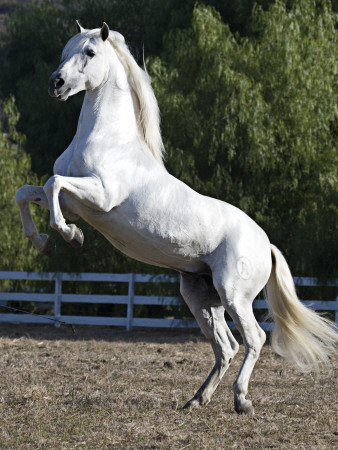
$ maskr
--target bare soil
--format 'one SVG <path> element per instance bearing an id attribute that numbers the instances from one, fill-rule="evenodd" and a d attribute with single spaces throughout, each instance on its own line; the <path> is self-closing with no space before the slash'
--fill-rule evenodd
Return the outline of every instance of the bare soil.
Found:
<path id="1" fill-rule="evenodd" d="M 69 328 L 64 327 L 0 324 L 0 449 L 7 449 L 231 449 L 260 449 L 267 448 L 290 449 L 338 449 L 337 410 L 337 362 L 317 382 L 309 375 L 302 375 L 273 353 L 269 345 L 265 346 L 252 376 L 249 396 L 253 401 L 256 413 L 254 417 L 238 416 L 233 409 L 232 384 L 239 370 L 244 352 L 243 345 L 208 406 L 190 411 L 180 409 L 200 386 L 214 363 L 210 346 L 198 332 L 163 330 L 135 330 L 129 333 L 117 328 L 89 327 L 76 327 L 76 334 Z"/>

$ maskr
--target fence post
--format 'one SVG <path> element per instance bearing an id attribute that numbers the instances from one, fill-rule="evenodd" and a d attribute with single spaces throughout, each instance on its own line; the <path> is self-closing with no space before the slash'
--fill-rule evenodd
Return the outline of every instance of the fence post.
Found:
<path id="1" fill-rule="evenodd" d="M 128 295 L 127 314 L 126 329 L 127 331 L 131 331 L 132 327 L 133 315 L 134 297 L 135 285 L 135 274 L 131 273 L 129 276 Z"/>
<path id="2" fill-rule="evenodd" d="M 60 319 L 61 313 L 61 305 L 62 285 L 62 273 L 57 273 L 55 279 L 55 290 L 54 311 L 54 318 L 58 320 Z M 54 322 L 54 326 L 58 327 L 60 326 L 60 322 Z"/>

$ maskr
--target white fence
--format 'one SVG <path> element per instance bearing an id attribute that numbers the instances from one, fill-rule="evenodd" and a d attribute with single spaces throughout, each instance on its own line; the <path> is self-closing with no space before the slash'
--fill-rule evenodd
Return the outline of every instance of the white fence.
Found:
<path id="1" fill-rule="evenodd" d="M 9 302 L 17 301 L 30 302 L 51 302 L 54 306 L 54 314 L 49 316 L 11 313 L 5 312 L 6 308 L 0 307 L 0 322 L 19 323 L 49 323 L 55 319 L 68 324 L 79 325 L 93 325 L 122 326 L 129 330 L 135 327 L 197 328 L 197 324 L 194 320 L 165 318 L 144 318 L 134 317 L 134 305 L 182 305 L 183 301 L 180 297 L 164 296 L 153 296 L 135 295 L 135 283 L 178 283 L 178 278 L 164 275 L 90 273 L 73 274 L 61 273 L 8 272 L 0 272 L 0 280 L 47 281 L 54 283 L 54 289 L 52 293 L 40 292 L 13 292 L 10 283 L 0 293 L 0 306 L 7 306 Z M 126 317 L 115 317 L 62 315 L 62 305 L 67 303 L 92 304 L 119 304 L 126 305 Z M 71 294 L 62 292 L 62 284 L 69 281 L 78 282 L 128 283 L 128 291 L 127 295 Z M 335 311 L 335 322 L 338 323 L 338 297 L 334 300 L 306 300 L 301 302 L 314 309 L 321 311 Z M 321 286 L 338 287 L 338 279 L 330 282 L 322 283 L 315 278 L 301 277 L 294 277 L 296 286 L 317 287 Z M 267 309 L 266 300 L 256 299 L 254 303 L 254 308 L 262 310 Z M 263 329 L 270 330 L 274 324 L 267 322 L 259 322 Z M 233 322 L 228 322 L 230 329 L 234 327 Z"/>

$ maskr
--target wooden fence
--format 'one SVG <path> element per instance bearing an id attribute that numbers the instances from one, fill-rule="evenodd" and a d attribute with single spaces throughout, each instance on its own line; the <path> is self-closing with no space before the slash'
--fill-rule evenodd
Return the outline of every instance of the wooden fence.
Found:
<path id="1" fill-rule="evenodd" d="M 0 290 L 0 322 L 19 323 L 50 323 L 53 319 L 75 325 L 91 325 L 122 326 L 129 330 L 133 327 L 157 327 L 180 328 L 198 328 L 196 321 L 187 319 L 157 318 L 146 318 L 134 317 L 134 305 L 182 305 L 183 301 L 180 297 L 166 296 L 153 296 L 135 295 L 135 284 L 140 283 L 178 283 L 178 278 L 165 275 L 124 274 L 96 273 L 83 273 L 79 274 L 57 273 L 11 272 L 0 272 L 0 280 L 8 281 Z M 91 304 L 117 304 L 126 305 L 126 317 L 79 316 L 62 314 L 62 305 L 68 303 Z M 63 282 L 80 282 L 123 283 L 128 283 L 128 291 L 127 295 L 71 294 L 62 292 Z M 5 306 L 10 305 L 12 301 L 53 303 L 53 315 L 44 316 L 7 312 Z M 54 288 L 52 292 L 37 292 L 33 289 L 23 292 L 14 292 L 10 282 L 15 280 L 19 280 L 28 282 L 47 281 L 54 283 Z M 318 311 L 335 311 L 335 322 L 338 323 L 338 296 L 333 300 L 305 300 L 301 302 Z M 338 279 L 330 282 L 322 283 L 315 278 L 301 277 L 294 277 L 296 286 L 317 287 L 338 287 Z M 254 303 L 254 308 L 262 310 L 267 309 L 266 300 L 256 299 Z M 260 322 L 260 326 L 265 330 L 271 330 L 274 324 L 267 322 Z M 228 322 L 229 328 L 234 328 L 233 322 Z M 60 322 L 54 322 L 57 326 Z"/>

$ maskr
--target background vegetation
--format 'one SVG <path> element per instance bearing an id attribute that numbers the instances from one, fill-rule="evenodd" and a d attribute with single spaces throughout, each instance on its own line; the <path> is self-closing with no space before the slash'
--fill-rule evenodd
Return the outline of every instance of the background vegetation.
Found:
<path id="1" fill-rule="evenodd" d="M 49 260 L 37 254 L 21 236 L 19 217 L 13 200 L 16 189 L 24 183 L 42 182 L 52 173 L 53 162 L 67 146 L 75 132 L 82 96 L 78 95 L 64 103 L 55 102 L 47 94 L 48 79 L 59 63 L 59 57 L 67 39 L 75 33 L 75 18 L 86 28 L 101 26 L 102 20 L 124 35 L 139 63 L 145 59 L 162 112 L 162 128 L 167 154 L 166 163 L 169 171 L 202 193 L 230 202 L 244 210 L 265 229 L 271 239 L 286 255 L 293 271 L 296 275 L 334 276 L 337 265 L 336 229 L 337 209 L 338 59 L 337 40 L 337 2 L 328 0 L 262 1 L 243 0 L 234 2 L 213 1 L 141 0 L 127 2 L 99 0 L 48 0 L 20 4 L 8 15 L 5 32 L 1 35 L 0 58 L 0 96 L 6 100 L 0 137 L 0 215 L 0 269 L 33 269 L 73 271 L 152 271 L 156 270 L 128 259 L 116 251 L 94 230 L 84 224 L 85 246 L 77 252 L 57 236 L 58 256 Z M 40 212 L 34 216 L 41 231 L 48 229 L 48 215 Z"/>

